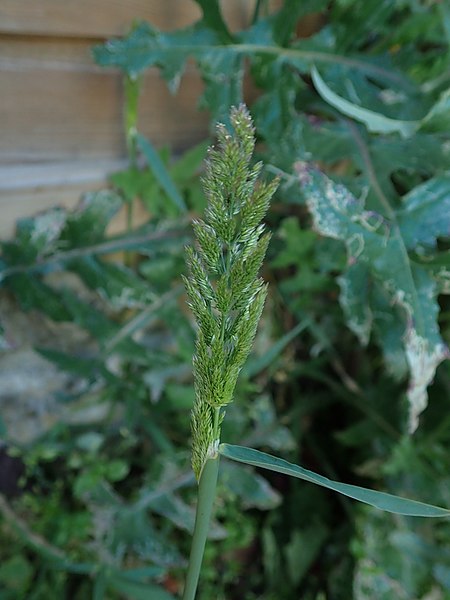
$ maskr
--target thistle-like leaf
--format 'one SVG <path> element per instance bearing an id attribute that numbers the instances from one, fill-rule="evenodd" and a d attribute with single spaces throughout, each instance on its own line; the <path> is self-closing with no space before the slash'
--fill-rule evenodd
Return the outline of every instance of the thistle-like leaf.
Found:
<path id="1" fill-rule="evenodd" d="M 323 235 L 344 241 L 347 247 L 349 267 L 340 279 L 342 304 L 350 326 L 362 343 L 367 344 L 372 327 L 382 345 L 387 363 L 394 369 L 398 364 L 396 376 L 403 376 L 402 366 L 406 364 L 409 371 L 409 383 L 407 392 L 410 408 L 409 428 L 412 433 L 417 428 L 419 415 L 427 406 L 427 390 L 440 363 L 449 357 L 449 351 L 441 336 L 438 323 L 437 283 L 431 270 L 411 259 L 407 251 L 419 250 L 421 246 L 434 247 L 438 236 L 448 236 L 450 219 L 446 205 L 450 184 L 448 175 L 431 180 L 417 187 L 404 198 L 403 209 L 397 210 L 390 208 L 387 215 L 365 210 L 361 203 L 344 187 L 336 184 L 318 171 L 303 163 L 296 166 L 317 231 Z M 423 205 L 427 207 L 428 219 L 422 219 L 419 229 L 416 217 L 423 209 Z M 393 326 L 398 338 L 393 339 Z"/>

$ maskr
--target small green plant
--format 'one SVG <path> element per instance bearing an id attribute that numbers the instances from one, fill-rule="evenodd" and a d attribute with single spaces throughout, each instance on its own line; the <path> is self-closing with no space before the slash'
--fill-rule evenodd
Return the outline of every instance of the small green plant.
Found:
<path id="1" fill-rule="evenodd" d="M 269 184 L 257 182 L 263 164 L 251 165 L 255 141 L 251 118 L 246 107 L 231 108 L 230 119 L 235 135 L 231 135 L 222 123 L 217 126 L 218 147 L 210 149 L 203 186 L 208 199 L 204 221 L 194 221 L 197 249 L 187 248 L 189 276 L 184 278 L 191 308 L 196 318 L 198 329 L 194 366 L 195 400 L 192 412 L 192 466 L 198 482 L 198 503 L 190 559 L 183 600 L 191 600 L 195 598 L 214 500 L 219 468 L 220 454 L 236 461 L 267 469 L 302 479 L 330 489 L 352 498 L 386 511 L 403 515 L 429 517 L 450 517 L 449 510 L 352 485 L 336 482 L 283 460 L 253 449 L 221 443 L 221 427 L 227 405 L 232 401 L 237 378 L 250 352 L 267 293 L 267 287 L 258 275 L 265 256 L 270 237 L 261 223 L 278 184 L 276 178 Z"/>

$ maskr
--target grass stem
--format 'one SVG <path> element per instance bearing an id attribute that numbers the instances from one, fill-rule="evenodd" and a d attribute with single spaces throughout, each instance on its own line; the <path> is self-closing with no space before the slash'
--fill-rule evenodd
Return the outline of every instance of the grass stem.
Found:
<path id="1" fill-rule="evenodd" d="M 208 459 L 205 464 L 200 477 L 198 492 L 198 499 L 193 537 L 186 581 L 183 597 L 183 600 L 194 600 L 196 593 L 209 527 L 213 504 L 215 497 L 219 466 L 219 455 L 214 458 Z"/>

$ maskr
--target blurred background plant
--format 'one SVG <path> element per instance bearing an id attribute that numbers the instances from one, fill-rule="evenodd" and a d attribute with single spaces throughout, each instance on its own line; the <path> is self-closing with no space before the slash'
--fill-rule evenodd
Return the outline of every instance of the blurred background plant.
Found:
<path id="1" fill-rule="evenodd" d="M 103 67 L 119 67 L 124 72 L 124 120 L 130 167 L 112 176 L 109 188 L 86 195 L 75 212 L 57 209 L 18 221 L 15 238 L 1 243 L 2 409 L 0 590 L 4 599 L 33 598 L 171 598 L 181 592 L 193 523 L 195 484 L 189 463 L 189 415 L 193 400 L 191 364 L 195 334 L 179 280 L 184 270 L 183 246 L 191 240 L 190 219 L 205 208 L 199 181 L 208 140 L 175 158 L 139 133 L 137 102 L 142 74 L 155 65 L 175 94 L 188 58 L 194 61 L 205 83 L 200 105 L 207 110 L 211 124 L 226 119 L 230 106 L 245 100 L 255 121 L 259 153 L 269 176 L 280 175 L 282 182 L 267 219 L 273 234 L 264 276 L 271 288 L 251 359 L 245 369 L 223 428 L 223 440 L 275 452 L 331 477 L 450 507 L 450 377 L 446 346 L 449 340 L 450 209 L 449 142 L 450 11 L 446 3 L 339 0 L 328 2 L 286 0 L 275 10 L 258 0 L 248 29 L 231 34 L 216 2 L 197 0 L 204 17 L 192 27 L 164 34 L 147 23 L 136 23 L 128 36 L 94 48 L 94 60 Z M 216 512 L 198 598 L 286 600 L 392 599 L 444 600 L 450 596 L 449 522 L 422 521 L 378 513 L 305 483 L 256 472 L 222 460 Z M 123 205 L 128 206 L 128 231 L 119 235 L 106 235 L 109 222 Z M 132 211 L 137 197 L 148 210 L 148 221 L 139 228 L 132 227 Z M 25 353 L 14 349 L 25 339 L 29 348 Z M 305 177 L 313 163 L 318 177 Z"/>

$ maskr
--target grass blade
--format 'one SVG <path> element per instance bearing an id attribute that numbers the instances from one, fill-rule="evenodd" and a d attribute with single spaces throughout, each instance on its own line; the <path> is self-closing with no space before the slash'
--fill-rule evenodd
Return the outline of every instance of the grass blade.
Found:
<path id="1" fill-rule="evenodd" d="M 151 143 L 142 135 L 137 135 L 137 142 L 138 146 L 143 153 L 158 182 L 167 195 L 182 212 L 186 212 L 186 206 L 184 201 L 166 168 L 163 162 Z"/>
<path id="2" fill-rule="evenodd" d="M 219 448 L 219 453 L 230 459 L 247 464 L 277 472 L 308 481 L 337 492 L 354 499 L 385 511 L 403 515 L 421 517 L 450 517 L 450 510 L 386 493 L 368 489 L 358 486 L 336 482 L 320 475 L 284 460 L 250 448 L 222 443 Z"/>

